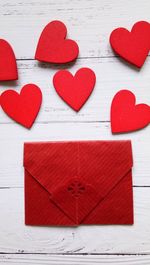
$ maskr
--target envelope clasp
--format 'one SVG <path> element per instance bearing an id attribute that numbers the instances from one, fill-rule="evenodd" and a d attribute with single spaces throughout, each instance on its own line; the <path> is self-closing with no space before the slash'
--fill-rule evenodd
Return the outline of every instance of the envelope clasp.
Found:
<path id="1" fill-rule="evenodd" d="M 77 179 L 75 179 L 70 183 L 69 184 L 67 189 L 69 193 L 70 191 L 71 195 L 77 198 L 84 193 L 86 188 L 85 189 L 85 184 L 76 178 Z"/>

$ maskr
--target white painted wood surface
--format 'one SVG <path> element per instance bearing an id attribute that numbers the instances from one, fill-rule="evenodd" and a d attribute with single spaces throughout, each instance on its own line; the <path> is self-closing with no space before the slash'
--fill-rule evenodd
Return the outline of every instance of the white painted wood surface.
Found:
<path id="1" fill-rule="evenodd" d="M 44 26 L 50 21 L 55 19 L 64 21 L 68 29 L 68 37 L 73 38 L 79 43 L 80 49 L 80 57 L 87 57 L 112 56 L 113 54 L 108 42 L 110 34 L 113 28 L 121 26 L 130 28 L 137 20 L 145 20 L 149 21 L 150 16 L 149 11 L 149 0 L 122 0 L 118 1 L 112 0 L 55 0 L 7 0 L 1 1 L 0 15 L 1 19 L 1 37 L 5 37 L 11 42 L 15 49 L 16 53 L 18 59 L 23 58 L 34 58 L 34 53 L 40 33 Z"/>
<path id="2" fill-rule="evenodd" d="M 9 254 L 2 254 L 0 258 L 0 264 L 4 265 L 9 264 L 23 265 L 26 264 L 33 264 L 37 265 L 38 264 L 43 265 L 47 264 L 54 265 L 58 264 L 61 265 L 96 265 L 94 264 L 103 265 L 123 265 L 121 264 L 128 265 L 148 265 L 150 264 L 150 260 L 149 256 L 133 256 L 125 255 L 127 256 L 117 255 L 66 255 L 48 255 L 50 254 L 42 255 L 38 255 L 32 254 L 26 255 L 22 254 L 22 255 L 18 254 L 18 255 L 13 254 L 7 255 Z"/>
<path id="3" fill-rule="evenodd" d="M 43 104 L 36 122 L 30 131 L 16 124 L 11 120 L 0 110 L 0 264 L 73 264 L 107 264 L 132 264 L 150 265 L 150 132 L 150 126 L 140 131 L 128 134 L 112 135 L 110 128 L 110 104 L 115 93 L 121 89 L 128 89 L 135 93 L 138 103 L 142 102 L 150 104 L 150 57 L 148 56 L 143 68 L 139 71 L 128 65 L 115 56 L 109 45 L 109 35 L 113 28 L 120 26 L 131 28 L 134 23 L 139 20 L 145 20 L 150 21 L 150 0 L 123 0 L 117 1 L 110 0 L 0 0 L 0 37 L 5 38 L 13 45 L 16 54 L 19 71 L 19 80 L 15 82 L 0 82 L 0 93 L 9 88 L 19 91 L 24 84 L 35 83 L 43 90 Z M 72 139 L 128 139 L 132 140 L 134 160 L 133 177 L 134 190 L 135 222 L 134 226 L 88 226 L 72 228 L 30 227 L 24 226 L 24 213 L 23 172 L 22 162 L 23 154 L 23 142 L 28 141 L 69 140 Z M 80 55 L 76 63 L 69 64 L 65 67 L 74 73 L 80 67 L 89 67 L 95 71 L 97 78 L 96 86 L 92 95 L 81 111 L 77 114 L 66 105 L 57 95 L 52 84 L 53 75 L 59 69 L 64 68 L 56 65 L 40 64 L 33 60 L 37 41 L 41 31 L 46 24 L 53 19 L 59 19 L 66 23 L 68 30 L 68 36 L 78 42 L 80 49 Z"/>

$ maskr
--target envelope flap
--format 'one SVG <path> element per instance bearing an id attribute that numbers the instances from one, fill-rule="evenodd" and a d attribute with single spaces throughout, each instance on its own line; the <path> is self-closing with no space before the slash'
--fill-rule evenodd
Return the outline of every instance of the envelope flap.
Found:
<path id="1" fill-rule="evenodd" d="M 51 193 L 55 189 L 57 185 L 59 185 L 68 179 L 68 180 L 73 177 L 77 174 L 77 167 L 76 163 L 77 155 L 77 147 L 71 142 L 45 142 L 43 143 L 25 143 L 24 148 L 24 166 L 29 173 L 47 190 Z"/>
<path id="2" fill-rule="evenodd" d="M 63 185 L 59 186 L 54 190 L 52 195 L 51 196 L 52 201 L 56 203 L 58 207 L 60 207 L 67 216 L 73 220 L 75 225 L 76 225 L 80 224 L 85 217 L 90 213 L 100 200 L 104 199 L 100 197 L 96 189 L 96 187 L 94 187 L 90 184 L 86 183 L 83 182 L 82 178 L 75 177 L 75 178 L 68 181 Z"/>
<path id="3" fill-rule="evenodd" d="M 126 140 L 122 141 L 98 141 L 80 142 L 79 148 L 80 160 L 80 166 L 79 170 L 81 175 L 90 183 L 97 185 L 99 188 L 100 195 L 103 197 L 126 175 L 126 173 L 130 171 L 133 165 L 131 142 L 132 141 Z"/>

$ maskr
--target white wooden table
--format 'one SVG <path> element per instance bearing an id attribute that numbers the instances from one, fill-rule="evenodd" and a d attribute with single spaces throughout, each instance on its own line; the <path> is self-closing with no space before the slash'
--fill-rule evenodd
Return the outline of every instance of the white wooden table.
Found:
<path id="1" fill-rule="evenodd" d="M 150 259 L 150 138 L 150 126 L 138 132 L 113 136 L 110 130 L 110 120 L 109 116 L 111 100 L 116 92 L 121 89 L 128 89 L 135 93 L 138 102 L 150 103 L 150 57 L 148 57 L 141 71 L 137 71 L 117 58 L 112 51 L 109 44 L 109 35 L 114 28 L 122 26 L 130 29 L 135 22 L 141 20 L 150 21 L 150 0 L 39 0 L 0 0 L 0 38 L 6 38 L 12 45 L 16 54 L 19 71 L 19 80 L 15 82 L 0 83 L 0 92 L 12 87 L 18 92 L 24 84 L 34 83 L 41 87 L 43 94 L 43 104 L 36 122 L 30 131 L 10 120 L 0 108 L 0 264 L 65 264 L 71 265 L 90 264 L 132 264 L 150 265 Z M 23 157 L 23 142 L 29 141 L 69 140 L 70 139 L 131 139 L 133 144 L 134 164 L 133 174 L 134 192 L 135 222 L 134 226 L 88 226 L 73 228 L 29 227 L 24 225 L 24 181 L 22 161 Z M 93 69 L 97 76 L 97 83 L 94 91 L 87 103 L 77 114 L 66 105 L 57 95 L 52 84 L 52 78 L 54 74 L 60 67 L 54 65 L 40 64 L 33 59 L 37 42 L 42 29 L 50 21 L 55 19 L 62 20 L 68 27 L 68 37 L 72 38 L 78 42 L 80 49 L 80 56 L 75 64 L 65 66 L 73 73 L 78 69 L 85 66 Z"/>

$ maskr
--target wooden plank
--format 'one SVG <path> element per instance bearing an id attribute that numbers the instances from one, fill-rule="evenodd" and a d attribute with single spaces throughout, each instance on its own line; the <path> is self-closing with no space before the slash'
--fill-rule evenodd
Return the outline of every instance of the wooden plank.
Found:
<path id="1" fill-rule="evenodd" d="M 9 189 L 0 189 L 0 207 L 1 211 L 0 226 L 0 252 L 11 253 L 89 253 L 127 253 L 125 254 L 133 253 L 150 253 L 150 231 L 149 227 L 150 219 L 150 188 L 134 188 L 134 206 L 135 224 L 130 226 L 90 226 L 68 227 L 33 227 L 24 225 L 24 203 L 23 188 L 13 188 Z"/>
<path id="2" fill-rule="evenodd" d="M 149 178 L 150 166 L 149 160 L 150 154 L 150 147 L 149 149 L 150 141 L 150 127 L 147 128 L 138 132 L 113 136 L 110 131 L 110 123 L 53 123 L 49 124 L 38 124 L 34 125 L 32 129 L 28 130 L 16 124 L 0 124 L 0 155 L 1 159 L 0 164 L 0 187 L 23 187 L 23 143 L 27 141 L 31 141 L 72 140 L 102 140 L 107 139 L 105 140 L 132 139 L 133 151 L 134 162 L 133 175 L 133 181 L 134 185 L 143 186 L 150 186 L 150 176 Z"/>
<path id="3" fill-rule="evenodd" d="M 145 20 L 150 21 L 150 1 L 148 0 L 141 1 L 141 0 L 132 1 L 128 0 L 117 1 L 109 0 L 71 0 L 56 0 L 58 1 L 50 0 L 39 1 L 35 0 L 26 1 L 20 0 L 6 0 L 0 2 L 0 22 L 1 38 L 6 38 L 14 47 L 17 58 L 34 58 L 34 55 L 38 39 L 42 30 L 47 23 L 53 20 L 62 20 L 68 26 L 68 37 L 77 41 L 80 48 L 80 57 L 114 56 L 109 44 L 109 36 L 112 30 L 117 27 L 127 27 L 129 30 L 135 22 L 141 20 Z"/>
<path id="4" fill-rule="evenodd" d="M 149 56 L 147 62 L 140 72 L 120 62 L 118 58 L 86 59 L 79 60 L 74 64 L 67 65 L 67 68 L 74 74 L 80 67 L 88 67 L 94 70 L 97 77 L 97 80 L 95 88 L 91 96 L 78 114 L 70 108 L 57 94 L 52 83 L 53 76 L 58 69 L 63 67 L 44 64 L 39 64 L 34 61 L 21 61 L 18 63 L 19 71 L 19 80 L 16 82 L 0 82 L 0 93 L 11 88 L 19 92 L 22 86 L 28 83 L 35 83 L 41 88 L 43 95 L 43 103 L 38 117 L 36 123 L 47 122 L 45 123 L 54 121 L 57 122 L 69 121 L 73 122 L 82 121 L 110 121 L 110 108 L 112 99 L 117 92 L 122 89 L 127 89 L 132 91 L 137 96 L 137 103 L 141 103 L 150 104 L 150 76 L 149 72 L 150 62 L 150 58 Z M 0 108 L 0 123 L 11 123 L 13 122 Z"/>
<path id="5" fill-rule="evenodd" d="M 142 256 L 118 255 L 88 255 L 53 255 L 27 254 L 29 255 L 21 254 L 4 254 L 0 255 L 0 262 L 2 265 L 11 264 L 21 265 L 26 264 L 31 264 L 29 265 L 36 264 L 44 265 L 42 264 L 59 265 L 93 265 L 97 264 L 101 265 L 105 264 L 106 265 L 123 265 L 121 264 L 128 265 L 149 265 L 150 263 L 150 255 Z"/>

